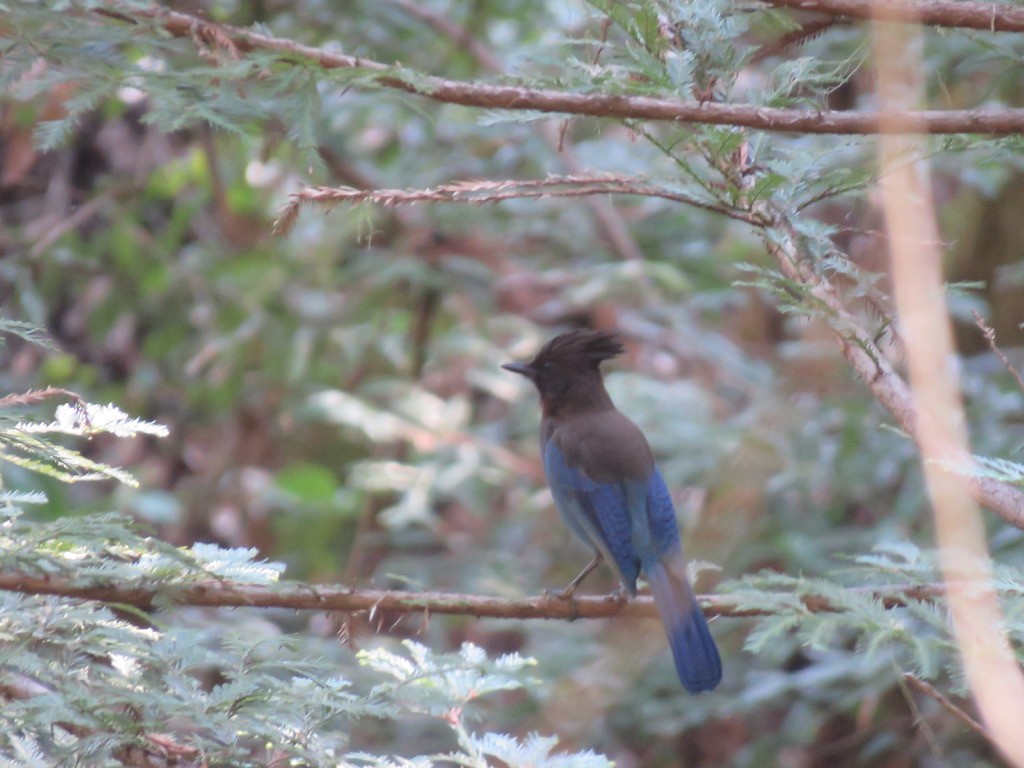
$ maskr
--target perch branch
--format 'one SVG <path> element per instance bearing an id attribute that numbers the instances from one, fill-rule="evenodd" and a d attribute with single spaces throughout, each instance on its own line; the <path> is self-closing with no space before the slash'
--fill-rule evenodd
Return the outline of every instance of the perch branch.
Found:
<path id="1" fill-rule="evenodd" d="M 479 618 L 571 620 L 578 618 L 596 619 L 617 616 L 656 618 L 658 614 L 652 599 L 646 595 L 625 601 L 616 593 L 594 596 L 575 596 L 571 601 L 547 594 L 516 599 L 451 593 L 357 589 L 335 585 L 311 585 L 293 582 L 270 586 L 243 584 L 214 580 L 165 587 L 116 584 L 88 585 L 65 578 L 42 578 L 14 572 L 0 573 L 0 590 L 30 594 L 41 594 L 135 606 L 147 610 L 163 603 L 209 607 L 251 607 L 302 610 L 390 612 L 467 615 Z M 881 590 L 853 588 L 871 593 L 888 608 L 902 607 L 910 601 L 935 599 L 943 594 L 942 587 L 927 585 L 909 585 Z M 710 595 L 697 598 L 708 617 L 751 617 L 771 615 L 780 611 L 740 607 L 736 598 L 725 595 Z M 839 608 L 821 596 L 786 593 L 801 610 L 812 612 L 841 612 Z"/>

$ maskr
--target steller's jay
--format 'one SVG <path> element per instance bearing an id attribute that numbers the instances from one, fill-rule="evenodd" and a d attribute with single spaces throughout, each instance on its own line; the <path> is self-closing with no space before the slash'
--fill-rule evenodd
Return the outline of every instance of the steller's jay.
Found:
<path id="1" fill-rule="evenodd" d="M 540 442 L 545 471 L 557 508 L 572 532 L 593 549 L 594 559 L 568 586 L 562 595 L 569 598 L 577 586 L 605 557 L 613 564 L 626 590 L 635 597 L 637 578 L 642 571 L 651 589 L 669 640 L 678 675 L 686 690 L 696 693 L 717 687 L 723 671 L 718 651 L 687 577 L 679 530 L 671 498 L 641 429 L 616 409 L 603 384 L 598 364 L 625 351 L 614 333 L 576 330 L 561 334 L 547 343 L 529 363 L 509 363 L 501 367 L 529 378 L 539 391 L 542 410 Z"/>

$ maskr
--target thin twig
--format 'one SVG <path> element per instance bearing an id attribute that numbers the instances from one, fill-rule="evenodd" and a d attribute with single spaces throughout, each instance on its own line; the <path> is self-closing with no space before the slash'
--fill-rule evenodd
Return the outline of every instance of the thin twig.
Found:
<path id="1" fill-rule="evenodd" d="M 1024 379 L 1021 375 L 1011 363 L 999 347 L 996 342 L 994 329 L 986 324 L 981 315 L 975 310 L 973 314 L 977 325 L 982 332 L 990 347 L 1007 370 L 1014 378 L 1021 391 L 1024 392 Z"/>
<path id="2" fill-rule="evenodd" d="M 929 683 L 910 673 L 903 673 L 902 678 L 909 686 L 937 701 L 942 707 L 972 730 L 987 739 L 991 736 L 981 724 Z"/>
<path id="3" fill-rule="evenodd" d="M 481 618 L 570 620 L 577 618 L 596 619 L 616 616 L 654 618 L 659 615 L 652 599 L 644 595 L 624 601 L 618 592 L 599 596 L 575 596 L 570 600 L 547 594 L 516 599 L 466 594 L 359 589 L 336 585 L 310 585 L 296 582 L 271 585 L 238 584 L 219 580 L 206 580 L 188 584 L 164 586 L 113 584 L 89 585 L 73 579 L 60 577 L 43 578 L 15 572 L 0 572 L 0 590 L 30 594 L 40 594 L 131 605 L 148 610 L 159 604 L 171 603 L 190 606 L 280 608 L 298 610 L 393 612 L 465 615 Z M 856 592 L 868 593 L 888 608 L 899 608 L 911 601 L 933 600 L 942 597 L 943 588 L 936 585 L 904 585 L 884 589 L 850 588 Z M 697 598 L 707 616 L 742 618 L 773 615 L 785 609 L 741 607 L 738 599 L 727 595 L 708 595 Z M 822 613 L 842 612 L 840 608 L 819 595 L 787 594 L 789 611 L 796 606 L 803 612 Z"/>
<path id="4" fill-rule="evenodd" d="M 39 238 L 31 247 L 29 254 L 32 258 L 36 258 L 43 254 L 56 242 L 67 233 L 76 229 L 89 220 L 114 198 L 116 191 L 108 189 L 78 207 L 69 215 L 59 222 L 47 222 L 45 230 Z"/>
<path id="5" fill-rule="evenodd" d="M 787 33 L 775 40 L 760 47 L 750 58 L 750 64 L 757 64 L 792 47 L 800 45 L 822 34 L 834 26 L 847 23 L 846 19 L 824 18 L 810 21 Z"/>
<path id="6" fill-rule="evenodd" d="M 876 134 L 884 123 L 887 131 L 909 134 L 968 133 L 1006 135 L 1024 132 L 1024 108 L 871 112 L 805 110 L 703 101 L 688 102 L 654 97 L 566 92 L 513 85 L 500 85 L 459 81 L 426 75 L 365 58 L 343 54 L 252 30 L 209 22 L 198 17 L 158 7 L 139 8 L 116 0 L 109 0 L 106 8 L 95 11 L 100 16 L 117 19 L 151 19 L 173 36 L 194 40 L 213 41 L 236 54 L 259 49 L 311 62 L 324 69 L 359 69 L 372 76 L 374 85 L 419 95 L 434 101 L 478 108 L 583 115 L 608 118 L 730 125 L 761 130 L 818 134 Z M 992 19 L 1016 19 L 1006 11 L 1013 6 L 980 4 L 992 10 Z"/>
<path id="7" fill-rule="evenodd" d="M 562 176 L 528 180 L 464 180 L 425 189 L 377 189 L 369 190 L 346 187 L 311 187 L 292 193 L 290 201 L 282 211 L 272 229 L 276 235 L 286 234 L 294 224 L 299 208 L 306 204 L 333 206 L 343 203 L 372 203 L 388 207 L 426 202 L 435 203 L 465 203 L 478 205 L 498 202 L 511 199 L 530 199 L 617 194 L 622 194 L 661 198 L 703 209 L 751 224 L 757 224 L 756 217 L 743 211 L 701 200 L 652 185 L 638 178 L 609 175 L 594 176 Z"/>
<path id="8" fill-rule="evenodd" d="M 36 405 L 47 400 L 59 397 L 64 397 L 70 399 L 80 411 L 84 413 L 86 409 L 86 404 L 83 398 L 75 392 L 59 387 L 49 387 L 42 389 L 29 391 L 22 393 L 14 393 L 0 398 L 0 409 Z"/>

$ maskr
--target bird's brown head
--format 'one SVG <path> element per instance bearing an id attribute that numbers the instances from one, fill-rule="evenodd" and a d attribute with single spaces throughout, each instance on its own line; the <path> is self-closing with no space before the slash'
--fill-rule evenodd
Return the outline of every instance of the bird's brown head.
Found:
<path id="1" fill-rule="evenodd" d="M 568 403 L 591 407 L 598 404 L 611 404 L 602 384 L 599 369 L 600 363 L 624 353 L 624 348 L 614 332 L 587 330 L 571 330 L 552 339 L 528 363 L 507 363 L 501 367 L 529 378 L 538 389 L 545 414 L 551 417 L 562 411 Z"/>

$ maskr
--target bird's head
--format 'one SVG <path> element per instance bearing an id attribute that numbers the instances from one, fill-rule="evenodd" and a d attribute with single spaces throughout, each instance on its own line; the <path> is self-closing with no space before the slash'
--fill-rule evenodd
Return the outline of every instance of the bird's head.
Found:
<path id="1" fill-rule="evenodd" d="M 624 348 L 614 332 L 587 330 L 572 330 L 550 340 L 531 361 L 524 363 L 508 363 L 501 366 L 507 370 L 520 374 L 531 380 L 538 389 L 546 414 L 560 409 L 566 399 L 572 398 L 582 406 L 596 399 L 607 400 L 599 372 L 599 363 L 624 353 Z"/>

